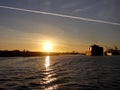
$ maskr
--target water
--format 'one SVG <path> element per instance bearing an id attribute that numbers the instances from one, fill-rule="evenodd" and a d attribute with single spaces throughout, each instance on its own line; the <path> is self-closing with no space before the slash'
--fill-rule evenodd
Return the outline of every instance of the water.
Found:
<path id="1" fill-rule="evenodd" d="M 88 56 L 76 55 L 75 56 L 69 55 L 64 56 L 60 55 L 62 56 L 52 56 L 32 57 L 1 57 L 0 60 L 0 90 L 120 90 L 120 56 L 105 56 L 101 57 L 99 56 L 92 57 Z"/>

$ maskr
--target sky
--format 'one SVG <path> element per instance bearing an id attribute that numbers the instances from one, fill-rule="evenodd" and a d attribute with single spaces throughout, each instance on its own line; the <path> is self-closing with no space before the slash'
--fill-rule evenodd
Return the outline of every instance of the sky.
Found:
<path id="1" fill-rule="evenodd" d="M 120 6 L 120 0 L 0 0 L 0 50 L 13 50 L 15 49 L 24 50 L 24 49 L 32 51 L 44 51 L 43 47 L 43 43 L 47 42 L 51 42 L 51 43 L 53 47 L 51 51 L 56 52 L 76 51 L 81 52 L 85 52 L 90 45 L 97 44 L 104 47 L 105 49 L 110 48 L 114 48 L 115 44 L 120 50 L 120 14 L 119 10 Z"/>

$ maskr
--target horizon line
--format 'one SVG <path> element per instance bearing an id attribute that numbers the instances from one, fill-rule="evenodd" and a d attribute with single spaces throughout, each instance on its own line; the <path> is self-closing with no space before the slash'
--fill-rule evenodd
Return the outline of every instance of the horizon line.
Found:
<path id="1" fill-rule="evenodd" d="M 107 24 L 120 26 L 120 23 L 113 22 L 100 20 L 93 19 L 80 17 L 73 16 L 61 14 L 53 13 L 40 11 L 33 10 L 21 8 L 10 7 L 6 6 L 0 6 L 0 8 L 8 9 L 21 11 L 33 13 L 40 14 L 48 15 L 60 17 L 73 19 L 87 21 L 92 22 L 103 23 Z"/>

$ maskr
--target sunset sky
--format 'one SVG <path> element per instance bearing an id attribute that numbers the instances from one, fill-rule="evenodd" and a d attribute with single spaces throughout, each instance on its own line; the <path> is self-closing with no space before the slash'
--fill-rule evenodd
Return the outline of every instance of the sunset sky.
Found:
<path id="1" fill-rule="evenodd" d="M 75 51 L 84 52 L 89 46 L 93 44 L 97 44 L 102 46 L 105 48 L 110 48 L 115 46 L 116 45 L 120 50 L 120 0 L 0 0 L 0 50 L 12 50 L 17 49 L 22 50 L 24 49 L 34 51 L 44 51 L 44 43 L 49 42 L 52 44 L 52 50 L 50 50 L 54 52 L 69 51 Z"/>

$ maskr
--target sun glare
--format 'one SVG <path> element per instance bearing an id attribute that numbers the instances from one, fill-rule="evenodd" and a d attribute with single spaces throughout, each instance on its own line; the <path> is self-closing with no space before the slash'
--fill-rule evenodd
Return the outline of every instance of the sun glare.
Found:
<path id="1" fill-rule="evenodd" d="M 50 52 L 52 48 L 52 44 L 50 42 L 46 42 L 45 44 L 44 42 L 44 48 L 45 52 Z"/>

